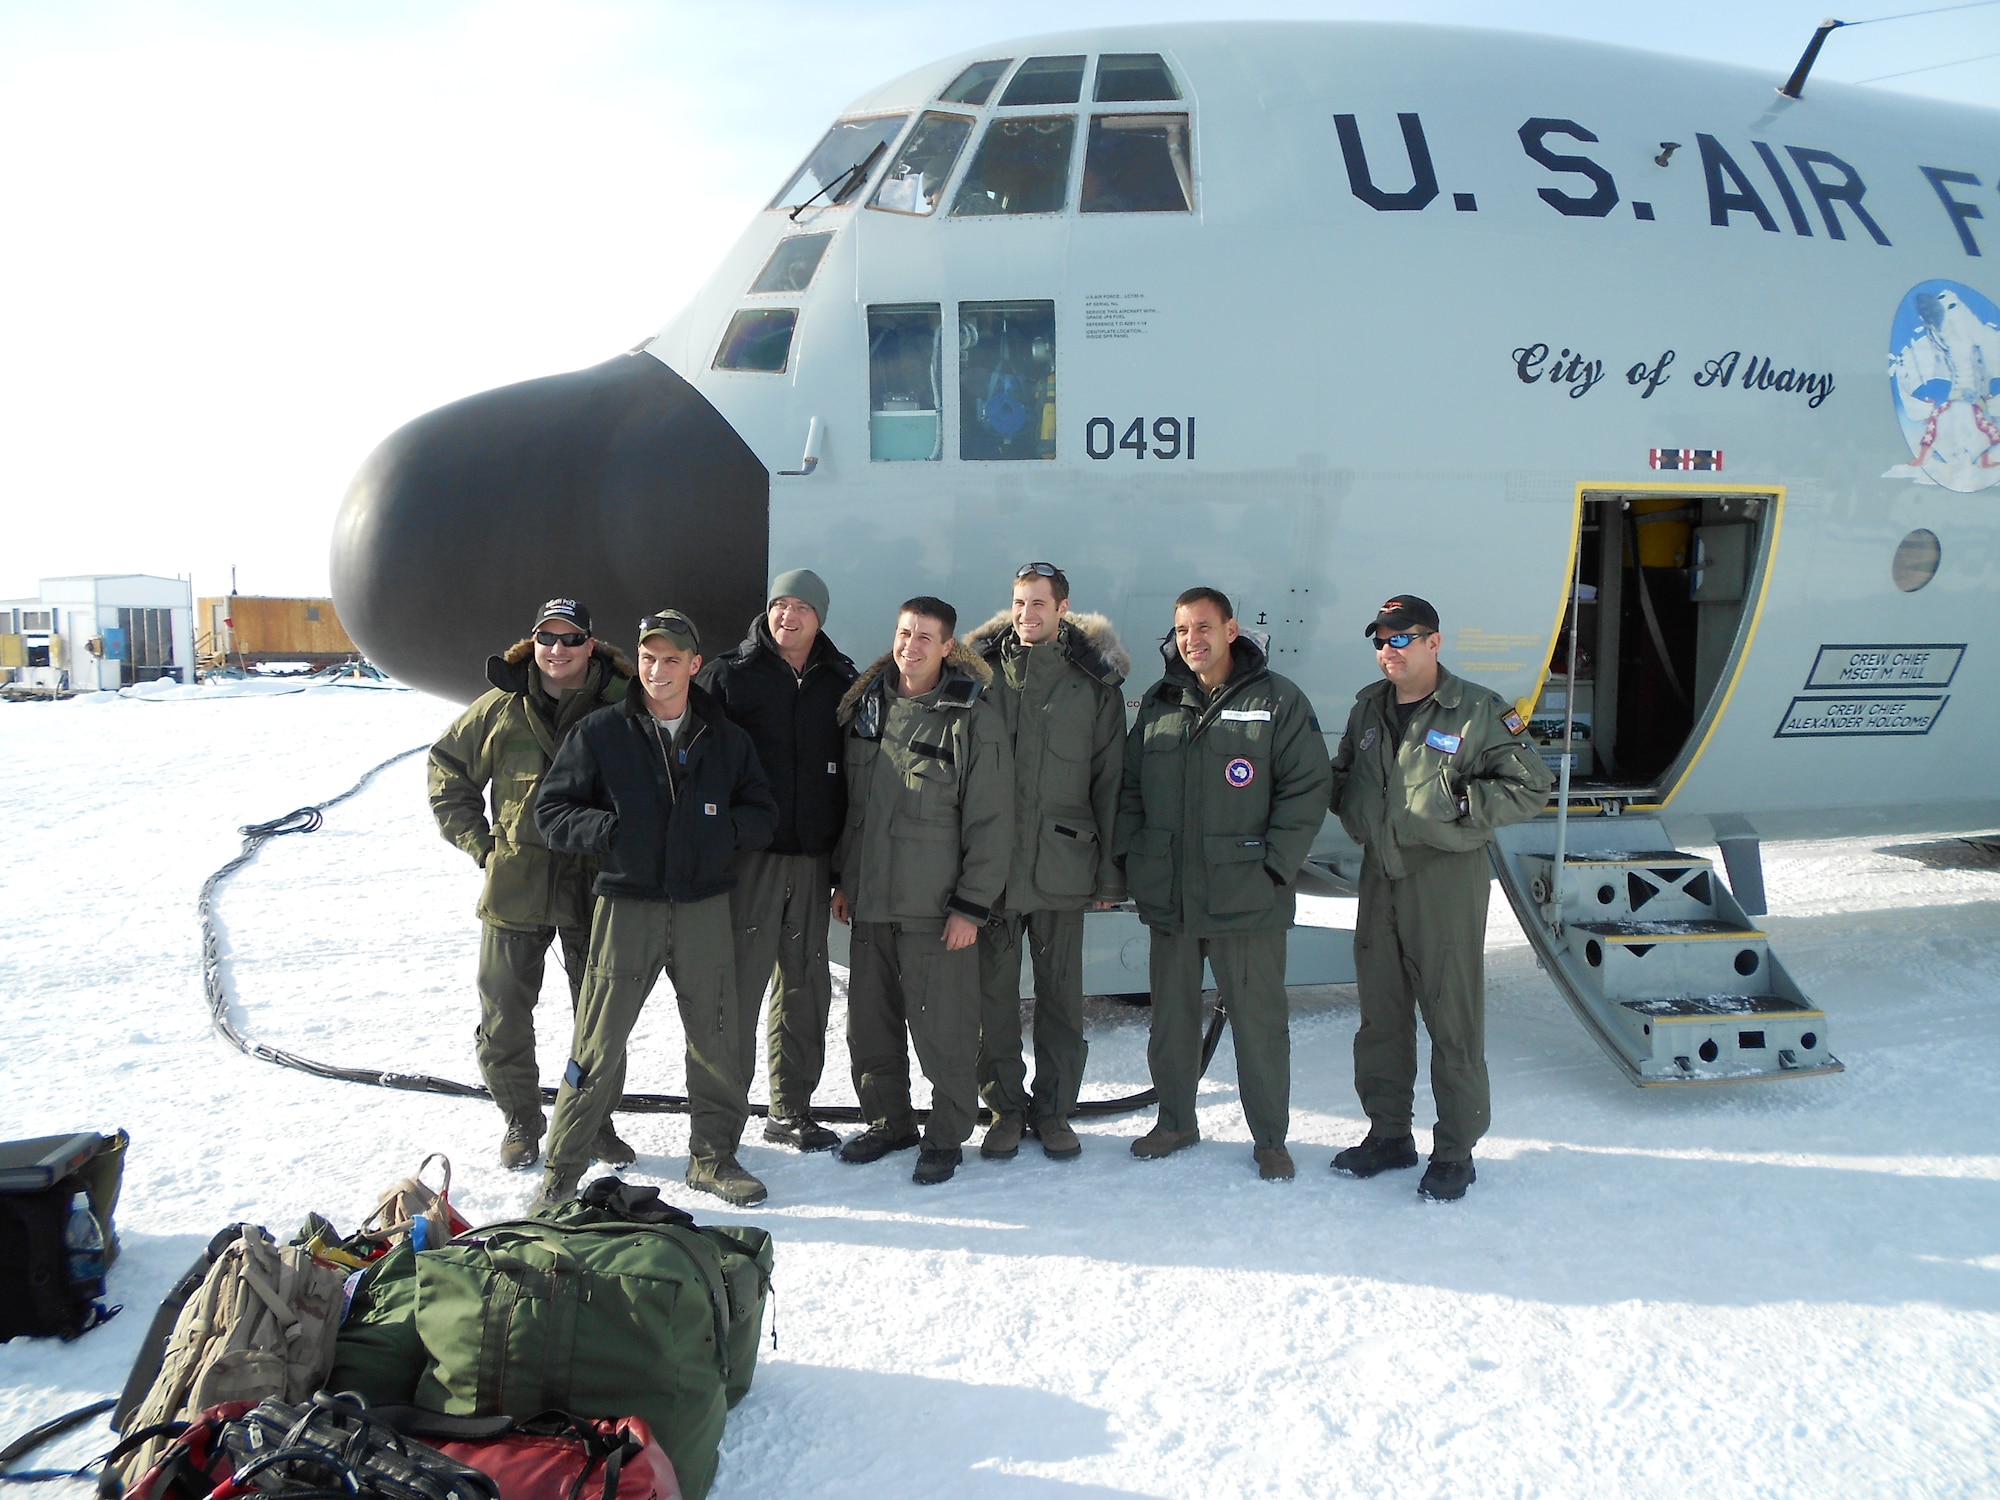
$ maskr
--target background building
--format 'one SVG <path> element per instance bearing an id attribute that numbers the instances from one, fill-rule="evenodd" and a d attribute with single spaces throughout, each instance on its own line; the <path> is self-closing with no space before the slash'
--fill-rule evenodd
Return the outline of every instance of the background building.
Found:
<path id="1" fill-rule="evenodd" d="M 194 615 L 191 585 L 187 580 L 146 575 L 99 575 L 41 579 L 36 599 L 0 600 L 0 680 L 32 687 L 81 691 L 111 690 L 164 677 L 191 683 L 194 663 Z"/>
<path id="2" fill-rule="evenodd" d="M 290 598 L 232 594 L 201 598 L 197 615 L 200 625 L 197 664 L 205 670 L 227 667 L 250 668 L 271 663 L 302 663 L 317 669 L 356 658 L 358 650 L 340 623 L 331 598 Z"/>

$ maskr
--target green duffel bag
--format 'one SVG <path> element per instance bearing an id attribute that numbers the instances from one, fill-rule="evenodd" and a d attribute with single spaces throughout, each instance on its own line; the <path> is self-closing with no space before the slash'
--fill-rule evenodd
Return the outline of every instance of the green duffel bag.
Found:
<path id="1" fill-rule="evenodd" d="M 415 1326 L 429 1359 L 413 1393 L 416 1405 L 453 1414 L 530 1416 L 555 1408 L 586 1417 L 641 1416 L 667 1451 L 688 1500 L 702 1500 L 713 1480 L 731 1384 L 747 1385 L 757 1331 L 750 1329 L 750 1358 L 732 1357 L 733 1300 L 722 1247 L 714 1237 L 681 1222 L 639 1223 L 580 1203 L 549 1217 L 492 1224 L 415 1255 Z M 734 1257 L 756 1267 L 756 1259 L 736 1251 Z"/>
<path id="2" fill-rule="evenodd" d="M 413 1403 L 417 1384 L 428 1358 L 416 1327 L 416 1252 L 406 1242 L 368 1265 L 358 1280 L 336 1343 L 334 1365 L 326 1384 L 328 1391 L 356 1391 L 374 1405 L 401 1405 Z"/>

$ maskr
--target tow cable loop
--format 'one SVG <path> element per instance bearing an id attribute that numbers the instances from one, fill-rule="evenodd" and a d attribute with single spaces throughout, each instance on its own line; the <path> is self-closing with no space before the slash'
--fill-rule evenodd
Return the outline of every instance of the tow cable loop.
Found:
<path id="1" fill-rule="evenodd" d="M 491 1099 L 488 1088 L 427 1074 L 334 1065 L 255 1041 L 237 1022 L 229 1001 L 228 966 L 216 920 L 216 899 L 222 885 L 251 862 L 270 838 L 320 830 L 326 811 L 362 793 L 381 772 L 430 748 L 423 744 L 393 755 L 367 771 L 352 787 L 320 804 L 305 806 L 266 822 L 241 825 L 242 851 L 206 878 L 196 903 L 202 931 L 204 989 L 214 1029 L 244 1056 L 326 1079 L 398 1090 L 472 1099 Z M 1071 1117 L 1108 1117 L 1132 1112 L 1156 1103 L 1158 1093 L 1149 1087 L 1138 1093 L 1114 1099 L 1078 1101 Z M 626 1093 L 614 1107 L 617 1112 L 645 1114 L 689 1113 L 689 1100 L 681 1094 Z M 840 1123 L 866 1123 L 858 1105 L 814 1105 L 810 1111 L 811 1119 Z M 1202 1046 L 1200 1073 L 1204 1074 L 1218 1046 L 1226 1015 L 1220 1004 L 1212 1011 Z M 753 1101 L 748 1105 L 751 1116 L 768 1117 L 769 1105 Z M 553 1103 L 558 1090 L 545 1086 L 539 1090 L 544 1103 Z M 929 1110 L 916 1110 L 918 1120 L 928 1119 Z M 981 1109 L 981 1119 L 990 1118 L 990 1111 Z"/>

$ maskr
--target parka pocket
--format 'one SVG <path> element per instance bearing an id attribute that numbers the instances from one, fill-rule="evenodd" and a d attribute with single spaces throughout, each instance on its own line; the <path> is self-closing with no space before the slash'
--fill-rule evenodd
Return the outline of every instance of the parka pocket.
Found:
<path id="1" fill-rule="evenodd" d="M 1060 896 L 1087 896 L 1095 889 L 1099 850 L 1095 827 L 1088 819 L 1065 815 L 1051 815 L 1043 817 L 1033 873 L 1034 884 L 1044 894 Z"/>
<path id="2" fill-rule="evenodd" d="M 1125 868 L 1128 890 L 1143 912 L 1167 913 L 1175 908 L 1174 834 L 1170 830 L 1148 827 L 1140 830 L 1135 836 L 1126 857 Z"/>
<path id="3" fill-rule="evenodd" d="M 1240 914 L 1270 910 L 1276 903 L 1277 889 L 1264 865 L 1268 847 L 1262 838 L 1244 835 L 1214 835 L 1204 838 L 1204 856 L 1208 880 L 1207 910 L 1211 915 Z"/>
<path id="4" fill-rule="evenodd" d="M 936 820 L 898 815 L 889 825 L 889 900 L 894 915 L 901 917 L 944 915 L 946 898 L 957 885 L 960 865 L 959 827 L 956 817 Z"/>

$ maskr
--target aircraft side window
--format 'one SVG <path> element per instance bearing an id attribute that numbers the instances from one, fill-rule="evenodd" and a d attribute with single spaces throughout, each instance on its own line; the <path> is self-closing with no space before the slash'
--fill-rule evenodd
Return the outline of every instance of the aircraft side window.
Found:
<path id="1" fill-rule="evenodd" d="M 863 168 L 873 154 L 879 154 L 900 131 L 908 115 L 837 121 L 769 205 L 770 209 L 794 208 L 811 201 L 821 205 L 842 204 L 857 194 L 867 175 Z"/>
<path id="2" fill-rule="evenodd" d="M 1081 192 L 1080 211 L 1087 213 L 1140 212 L 1186 212 L 1192 209 L 1193 185 L 1188 144 L 1189 118 L 1186 114 L 1103 115 L 1091 119 Z"/>
<path id="3" fill-rule="evenodd" d="M 868 307 L 870 414 L 869 424 L 871 459 L 879 461 L 934 461 L 942 457 L 941 307 L 937 304 L 876 306 Z"/>
<path id="4" fill-rule="evenodd" d="M 1053 459 L 1056 454 L 1055 356 L 1055 304 L 1051 300 L 959 303 L 959 375 L 961 459 L 971 460 Z"/>
<path id="5" fill-rule="evenodd" d="M 741 309 L 733 317 L 721 341 L 713 362 L 714 369 L 768 373 L 784 372 L 799 311 L 793 308 L 771 309 Z"/>
<path id="6" fill-rule="evenodd" d="M 1086 58 L 1082 55 L 1029 57 L 1013 77 L 999 102 L 1003 106 L 1032 106 L 1075 103 L 1079 101 Z"/>
<path id="7" fill-rule="evenodd" d="M 1182 97 L 1174 78 L 1160 54 L 1105 54 L 1099 59 L 1093 100 L 1100 103 L 1177 100 Z"/>
<path id="8" fill-rule="evenodd" d="M 954 200 L 952 215 L 961 216 L 1060 212 L 1064 203 L 1076 129 L 1075 116 L 998 117 L 989 124 Z"/>
<path id="9" fill-rule="evenodd" d="M 920 119 L 877 189 L 871 207 L 915 215 L 928 215 L 935 211 L 957 158 L 970 134 L 972 119 L 954 114 L 927 112 Z"/>
<path id="10" fill-rule="evenodd" d="M 986 103 L 995 85 L 1013 61 L 1009 58 L 977 62 L 965 68 L 939 96 L 941 102 L 978 106 Z"/>
<path id="11" fill-rule="evenodd" d="M 792 235 L 780 240 L 749 289 L 752 294 L 804 292 L 810 284 L 827 247 L 833 237 L 831 233 Z"/>

